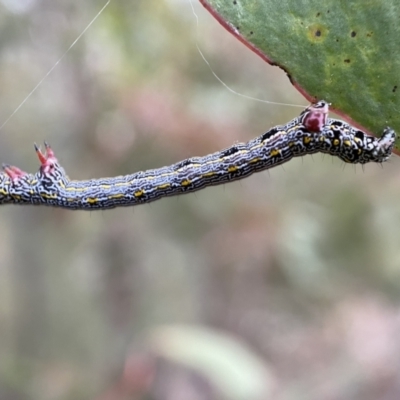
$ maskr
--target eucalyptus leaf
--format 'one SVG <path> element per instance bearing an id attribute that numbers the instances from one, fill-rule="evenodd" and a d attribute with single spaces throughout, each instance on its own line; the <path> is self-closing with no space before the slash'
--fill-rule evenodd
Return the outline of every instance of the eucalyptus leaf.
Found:
<path id="1" fill-rule="evenodd" d="M 312 0 L 199 0 L 203 5 L 231 32 L 271 64 L 277 65 L 286 71 L 293 84 L 303 93 L 308 100 L 323 99 L 331 103 L 333 109 L 345 119 L 370 132 L 380 134 L 385 126 L 390 126 L 400 133 L 400 51 L 399 47 L 400 29 L 400 2 L 396 0 L 352 0 L 348 1 L 326 0 L 322 1 Z"/>

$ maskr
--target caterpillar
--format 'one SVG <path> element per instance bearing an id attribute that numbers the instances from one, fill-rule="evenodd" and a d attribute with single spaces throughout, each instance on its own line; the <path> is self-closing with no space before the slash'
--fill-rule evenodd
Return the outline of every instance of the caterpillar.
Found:
<path id="1" fill-rule="evenodd" d="M 321 152 L 336 156 L 347 163 L 357 163 L 364 164 L 370 162 L 382 163 L 388 159 L 391 154 L 396 138 L 395 132 L 390 128 L 385 128 L 380 138 L 373 137 L 340 120 L 328 118 L 329 104 L 324 101 L 320 101 L 306 108 L 299 116 L 282 126 L 275 126 L 260 136 L 245 143 L 239 143 L 220 151 L 201 157 L 194 157 L 157 169 L 152 169 L 123 176 L 85 180 L 70 180 L 50 147 L 46 142 L 44 154 L 35 144 L 35 149 L 41 165 L 37 173 L 29 174 L 14 166 L 3 164 L 3 170 L 0 174 L 0 204 L 22 204 L 45 205 L 76 210 L 101 210 L 124 206 L 131 206 L 151 202 L 164 197 L 193 192 L 212 185 L 217 185 L 244 178 L 254 173 L 271 168 L 284 163 L 295 157 Z"/>

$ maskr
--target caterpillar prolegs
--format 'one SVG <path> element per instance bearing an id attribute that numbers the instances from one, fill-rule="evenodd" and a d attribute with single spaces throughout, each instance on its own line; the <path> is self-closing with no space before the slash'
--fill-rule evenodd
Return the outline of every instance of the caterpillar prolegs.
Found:
<path id="1" fill-rule="evenodd" d="M 201 157 L 195 157 L 184 160 L 170 166 L 148 170 L 124 176 L 85 180 L 70 180 L 47 143 L 44 154 L 35 144 L 35 149 L 41 165 L 38 172 L 34 174 L 28 174 L 13 166 L 3 165 L 3 171 L 0 175 L 0 204 L 24 204 L 45 205 L 80 210 L 108 209 L 121 206 L 131 206 L 151 202 L 163 197 L 193 192 L 212 185 L 217 185 L 244 178 L 252 174 L 284 163 L 295 157 L 321 152 L 336 156 L 347 163 L 385 162 L 391 154 L 396 137 L 395 131 L 387 127 L 380 138 L 372 137 L 342 121 L 328 118 L 328 103 L 321 101 L 307 107 L 300 115 L 284 125 L 274 127 L 260 136 L 245 143 L 239 143 L 218 152 Z"/>

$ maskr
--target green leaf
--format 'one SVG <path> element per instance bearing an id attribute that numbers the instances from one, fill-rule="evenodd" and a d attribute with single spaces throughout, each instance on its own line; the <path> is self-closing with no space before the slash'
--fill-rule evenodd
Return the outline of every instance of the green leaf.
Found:
<path id="1" fill-rule="evenodd" d="M 303 93 L 308 100 L 323 99 L 331 103 L 333 110 L 349 121 L 370 132 L 380 133 L 387 124 L 400 133 L 400 34 L 400 2 L 396 0 L 353 0 L 347 1 L 327 0 L 201 0 L 199 1 L 231 32 L 271 64 L 278 65 L 286 71 L 293 84 Z"/>

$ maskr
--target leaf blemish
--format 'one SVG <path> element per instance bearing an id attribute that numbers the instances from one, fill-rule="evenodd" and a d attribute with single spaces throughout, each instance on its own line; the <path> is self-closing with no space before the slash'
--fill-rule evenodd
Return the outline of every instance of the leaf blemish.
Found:
<path id="1" fill-rule="evenodd" d="M 345 64 L 346 63 L 350 63 L 352 61 L 349 59 L 344 59 Z"/>
<path id="2" fill-rule="evenodd" d="M 354 31 L 351 32 L 351 37 L 355 37 L 356 36 L 356 32 Z"/>
<path id="3" fill-rule="evenodd" d="M 393 93 L 395 93 L 397 89 L 397 85 L 395 85 L 392 90 Z"/>
<path id="4" fill-rule="evenodd" d="M 326 38 L 327 34 L 327 30 L 325 26 L 320 24 L 314 24 L 308 28 L 308 32 L 309 40 L 314 42 L 318 42 L 322 41 Z"/>

